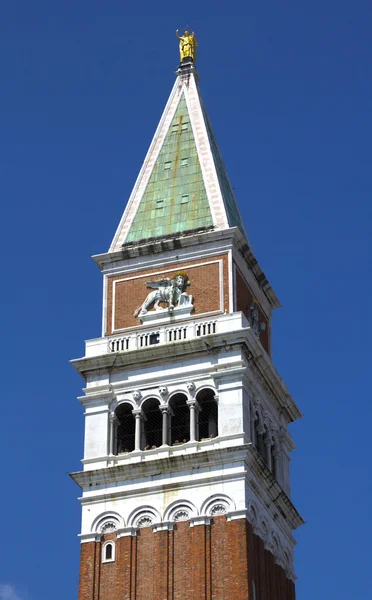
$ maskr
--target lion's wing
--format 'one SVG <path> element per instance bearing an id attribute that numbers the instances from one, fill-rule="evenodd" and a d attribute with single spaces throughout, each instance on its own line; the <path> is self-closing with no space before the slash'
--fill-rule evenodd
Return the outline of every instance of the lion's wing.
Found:
<path id="1" fill-rule="evenodd" d="M 149 282 L 146 283 L 146 286 L 151 289 L 158 289 L 162 287 L 166 287 L 169 285 L 170 279 L 168 278 L 160 280 Z"/>

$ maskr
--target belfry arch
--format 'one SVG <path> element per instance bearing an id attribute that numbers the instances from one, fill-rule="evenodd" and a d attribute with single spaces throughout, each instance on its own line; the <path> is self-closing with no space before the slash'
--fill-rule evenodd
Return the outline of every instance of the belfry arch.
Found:
<path id="1" fill-rule="evenodd" d="M 204 388 L 197 392 L 196 398 L 199 408 L 198 412 L 197 431 L 197 439 L 199 440 L 212 439 L 218 436 L 218 405 L 215 393 L 211 388 Z"/>
<path id="2" fill-rule="evenodd" d="M 114 454 L 124 453 L 133 451 L 135 447 L 135 421 L 132 413 L 133 407 L 130 403 L 124 402 L 117 407 L 115 411 L 115 431 Z"/>
<path id="3" fill-rule="evenodd" d="M 172 445 L 186 442 L 190 440 L 190 412 L 188 404 L 187 405 L 188 397 L 184 393 L 176 393 L 169 399 L 169 406 L 171 410 L 170 444 Z"/>
<path id="4" fill-rule="evenodd" d="M 142 403 L 141 407 L 143 415 L 143 449 L 147 450 L 162 446 L 162 415 L 159 407 L 160 403 L 157 398 L 148 398 Z"/>

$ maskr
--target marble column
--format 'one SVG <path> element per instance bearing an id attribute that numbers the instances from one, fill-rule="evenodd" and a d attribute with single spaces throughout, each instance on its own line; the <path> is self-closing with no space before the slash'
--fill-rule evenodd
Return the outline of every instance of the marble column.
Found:
<path id="1" fill-rule="evenodd" d="M 142 417 L 142 413 L 141 409 L 134 409 L 132 412 L 135 418 L 135 450 L 141 450 L 141 435 Z"/>

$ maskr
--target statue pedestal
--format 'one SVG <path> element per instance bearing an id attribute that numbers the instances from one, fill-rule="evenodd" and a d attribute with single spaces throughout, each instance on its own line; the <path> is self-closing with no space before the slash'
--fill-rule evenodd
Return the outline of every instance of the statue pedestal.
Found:
<path id="1" fill-rule="evenodd" d="M 143 315 L 138 315 L 142 323 L 147 325 L 164 325 L 167 321 L 172 322 L 190 316 L 193 310 L 193 297 L 185 294 L 186 297 L 182 298 L 183 294 L 181 296 L 179 304 L 171 310 L 168 308 L 157 310 L 152 310 Z"/>

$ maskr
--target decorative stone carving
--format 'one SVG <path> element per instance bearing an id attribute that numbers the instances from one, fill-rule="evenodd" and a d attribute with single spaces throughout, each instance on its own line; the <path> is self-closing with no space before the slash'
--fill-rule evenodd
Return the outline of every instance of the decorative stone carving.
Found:
<path id="1" fill-rule="evenodd" d="M 137 520 L 136 526 L 139 528 L 148 527 L 152 525 L 153 521 L 153 520 L 150 516 L 146 515 L 144 515 Z"/>
<path id="2" fill-rule="evenodd" d="M 183 509 L 176 512 L 175 511 L 174 517 L 174 521 L 178 522 L 182 521 L 186 521 L 188 520 L 190 516 L 188 511 Z"/>
<path id="3" fill-rule="evenodd" d="M 259 314 L 256 300 L 253 300 L 250 306 L 248 315 L 248 319 L 250 326 L 253 331 L 254 335 L 258 338 L 260 337 L 260 333 L 266 329 L 266 323 L 259 323 Z"/>
<path id="4" fill-rule="evenodd" d="M 139 390 L 135 390 L 132 395 L 133 399 L 137 402 L 139 402 L 141 400 L 142 396 L 141 392 Z"/>
<path id="5" fill-rule="evenodd" d="M 210 499 L 202 508 L 206 514 L 212 517 L 215 516 L 223 515 L 227 514 L 229 510 L 234 508 L 233 504 L 228 497 L 216 495 L 215 497 Z"/>
<path id="6" fill-rule="evenodd" d="M 160 386 L 158 392 L 159 390 L 159 394 L 163 397 L 167 396 L 168 394 L 168 388 L 165 386 Z"/>
<path id="7" fill-rule="evenodd" d="M 176 305 L 181 306 L 187 306 L 192 307 L 193 297 L 186 293 L 186 288 L 191 284 L 186 273 L 181 273 L 176 273 L 172 279 L 166 278 L 159 280 L 145 283 L 147 287 L 154 290 L 148 294 L 142 305 L 135 310 L 134 317 L 141 317 L 147 314 L 149 307 L 153 305 L 155 311 L 162 311 L 167 310 L 158 305 L 162 302 L 168 305 L 168 312 L 172 314 Z"/>
<path id="8" fill-rule="evenodd" d="M 216 516 L 225 515 L 227 511 L 225 505 L 221 503 L 222 504 L 215 504 L 212 508 L 210 512 L 211 516 Z"/>
<path id="9" fill-rule="evenodd" d="M 117 530 L 117 526 L 118 524 L 114 521 L 106 521 L 101 525 L 100 529 L 101 533 L 112 533 L 112 532 Z"/>
<path id="10" fill-rule="evenodd" d="M 188 391 L 191 392 L 195 391 L 196 387 L 194 382 L 187 382 L 186 385 Z"/>

